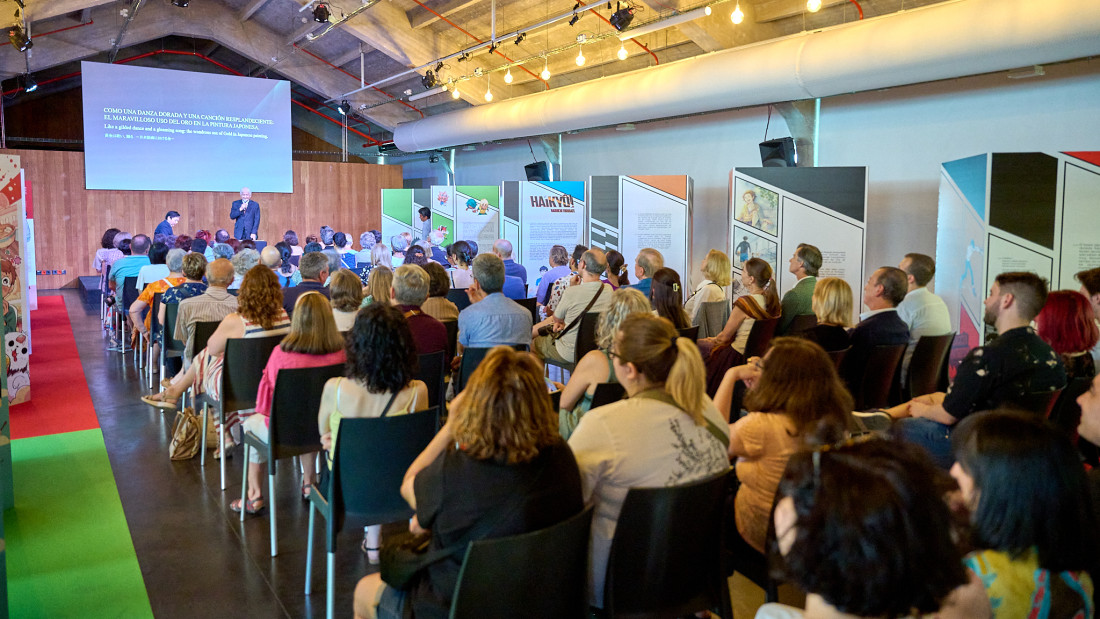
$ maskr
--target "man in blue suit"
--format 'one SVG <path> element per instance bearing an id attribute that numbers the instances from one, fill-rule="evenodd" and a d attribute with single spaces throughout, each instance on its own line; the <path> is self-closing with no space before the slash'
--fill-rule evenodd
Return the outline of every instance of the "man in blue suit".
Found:
<path id="1" fill-rule="evenodd" d="M 882 345 L 907 345 L 909 340 L 909 328 L 897 313 L 897 307 L 905 297 L 908 287 L 907 274 L 903 271 L 893 267 L 885 266 L 879 268 L 870 276 L 863 292 L 863 301 L 869 310 L 861 315 L 861 322 L 850 331 L 851 348 L 844 358 L 840 368 L 840 373 L 852 392 L 856 393 L 865 372 L 872 347 Z"/>
<path id="2" fill-rule="evenodd" d="M 257 202 L 251 200 L 251 190 L 246 187 L 240 191 L 241 199 L 232 203 L 230 218 L 235 220 L 234 229 L 234 238 L 241 240 L 251 239 L 255 241 L 258 237 L 258 230 L 260 219 L 260 208 Z"/>

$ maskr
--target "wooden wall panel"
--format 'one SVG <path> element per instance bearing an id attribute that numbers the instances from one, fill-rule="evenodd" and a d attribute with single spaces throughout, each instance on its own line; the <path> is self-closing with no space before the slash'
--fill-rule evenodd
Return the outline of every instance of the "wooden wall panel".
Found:
<path id="1" fill-rule="evenodd" d="M 19 155 L 33 195 L 37 268 L 41 270 L 67 270 L 65 275 L 38 276 L 38 289 L 49 289 L 75 285 L 77 276 L 94 274 L 91 263 L 104 229 L 114 226 L 129 232 L 150 234 L 169 209 L 181 212 L 181 221 L 175 231 L 194 235 L 195 230 L 225 228 L 232 232 L 232 222 L 229 218 L 231 203 L 240 197 L 234 193 L 85 190 L 84 185 L 84 153 L 80 152 L 25 150 L 4 150 L 0 153 Z M 358 248 L 358 237 L 364 230 L 381 228 L 381 188 L 402 188 L 402 167 L 394 165 L 293 161 L 294 191 L 290 194 L 255 193 L 254 198 L 261 206 L 260 238 L 276 243 L 288 228 L 297 231 L 301 238 L 326 224 L 350 234 Z"/>

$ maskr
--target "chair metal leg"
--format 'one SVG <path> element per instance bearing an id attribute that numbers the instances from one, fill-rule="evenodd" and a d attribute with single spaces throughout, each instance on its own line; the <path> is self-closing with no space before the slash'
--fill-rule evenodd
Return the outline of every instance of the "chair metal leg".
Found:
<path id="1" fill-rule="evenodd" d="M 228 453 L 225 447 L 224 436 L 224 421 L 216 425 L 218 429 L 218 449 L 220 449 L 221 455 L 219 459 L 220 469 L 220 482 L 221 490 L 224 492 L 226 488 L 226 461 L 228 457 Z"/>
<path id="2" fill-rule="evenodd" d="M 245 509 L 247 498 L 248 472 L 248 465 L 249 451 L 251 446 L 246 442 L 243 448 L 243 454 L 245 465 L 242 470 L 242 482 L 241 505 L 240 520 L 243 524 L 246 510 Z M 224 460 L 225 455 L 224 452 L 222 455 Z"/>
<path id="3" fill-rule="evenodd" d="M 202 410 L 202 427 L 200 464 L 201 468 L 205 466 L 205 460 L 207 449 L 208 417 L 208 406 L 204 403 Z"/>
<path id="4" fill-rule="evenodd" d="M 275 557 L 278 551 L 277 546 L 277 529 L 276 506 L 275 483 L 275 463 L 269 460 L 269 492 L 268 501 L 270 508 L 270 532 L 271 556 Z M 244 466 L 248 465 L 247 458 Z"/>
<path id="5" fill-rule="evenodd" d="M 326 589 L 326 619 L 334 619 L 334 582 L 335 560 L 335 552 L 329 552 L 327 555 L 327 580 Z"/>
<path id="6" fill-rule="evenodd" d="M 316 511 L 316 507 L 311 500 L 309 511 L 309 521 L 307 537 L 307 554 L 305 574 L 305 580 L 304 593 L 309 596 L 311 588 L 311 573 L 314 543 L 314 527 Z"/>

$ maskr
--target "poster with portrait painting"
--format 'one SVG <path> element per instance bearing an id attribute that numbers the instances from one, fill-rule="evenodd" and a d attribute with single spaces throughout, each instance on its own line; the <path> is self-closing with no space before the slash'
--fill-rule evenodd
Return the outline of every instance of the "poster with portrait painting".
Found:
<path id="1" fill-rule="evenodd" d="M 777 254 L 777 245 L 775 241 L 758 234 L 750 228 L 736 224 L 733 231 L 734 237 L 732 261 L 732 265 L 736 272 L 735 279 L 743 267 L 743 263 L 751 258 L 760 258 L 766 261 L 772 267 L 773 273 L 776 272 Z"/>
<path id="2" fill-rule="evenodd" d="M 735 181 L 735 190 L 733 196 L 734 217 L 737 221 L 772 235 L 778 235 L 779 197 L 777 193 L 737 177 Z"/>

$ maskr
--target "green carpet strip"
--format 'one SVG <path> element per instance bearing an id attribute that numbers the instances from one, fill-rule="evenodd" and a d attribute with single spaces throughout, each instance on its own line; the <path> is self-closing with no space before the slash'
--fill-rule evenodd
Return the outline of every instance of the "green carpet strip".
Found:
<path id="1" fill-rule="evenodd" d="M 42 617 L 152 617 L 151 607 L 109 463 L 101 431 L 97 429 L 14 440 L 12 444 L 16 507 L 4 514 L 10 616 L 23 618 Z"/>

